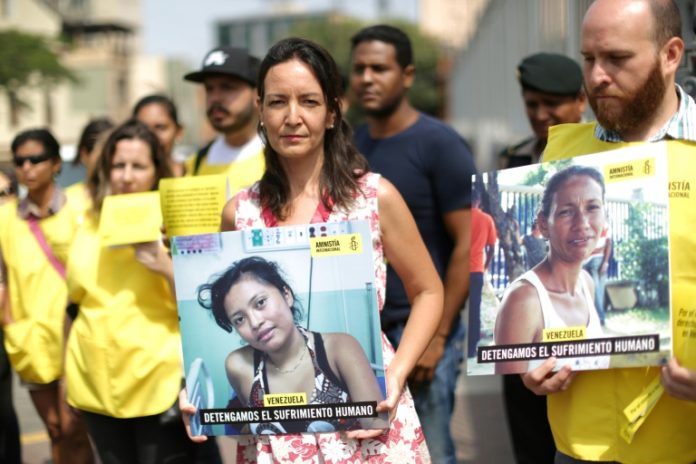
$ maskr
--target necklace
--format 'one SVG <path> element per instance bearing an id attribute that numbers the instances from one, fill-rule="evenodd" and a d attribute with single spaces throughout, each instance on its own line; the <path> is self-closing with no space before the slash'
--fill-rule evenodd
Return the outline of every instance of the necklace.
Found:
<path id="1" fill-rule="evenodd" d="M 303 348 L 297 361 L 293 367 L 289 369 L 285 370 L 280 368 L 268 357 L 269 362 L 274 368 L 278 372 L 282 374 L 287 374 L 292 373 L 297 370 L 304 358 L 306 350 L 307 351 L 306 347 L 303 346 Z"/>

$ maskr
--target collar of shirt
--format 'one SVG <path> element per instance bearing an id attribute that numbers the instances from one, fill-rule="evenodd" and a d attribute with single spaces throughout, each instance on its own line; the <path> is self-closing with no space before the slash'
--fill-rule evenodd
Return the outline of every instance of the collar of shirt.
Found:
<path id="1" fill-rule="evenodd" d="M 42 218 L 51 216 L 60 211 L 67 201 L 65 193 L 56 185 L 52 196 L 49 203 L 48 214 L 46 215 L 41 215 L 41 211 L 39 206 L 30 200 L 31 199 L 27 196 L 20 201 L 17 207 L 17 213 L 19 217 L 26 220 L 31 215 L 37 218 Z"/>
<path id="2" fill-rule="evenodd" d="M 654 136 L 649 139 L 649 143 L 667 139 L 696 141 L 696 103 L 677 83 L 676 87 L 679 98 L 679 105 L 678 110 L 670 119 Z M 616 132 L 604 129 L 598 122 L 595 127 L 595 135 L 597 139 L 607 142 L 616 143 L 623 141 L 620 135 Z"/>

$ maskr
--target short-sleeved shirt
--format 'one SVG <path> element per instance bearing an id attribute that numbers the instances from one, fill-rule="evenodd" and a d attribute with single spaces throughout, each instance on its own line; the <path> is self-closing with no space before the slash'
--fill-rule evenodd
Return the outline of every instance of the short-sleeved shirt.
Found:
<path id="1" fill-rule="evenodd" d="M 478 208 L 472 208 L 471 213 L 471 222 L 472 226 L 471 235 L 470 262 L 470 272 L 484 272 L 485 252 L 486 246 L 493 246 L 497 239 L 497 234 L 494 222 L 492 217 Z"/>
<path id="2" fill-rule="evenodd" d="M 57 186 L 56 185 L 54 191 L 49 203 L 48 213 L 45 216 L 41 214 L 39 206 L 32 202 L 28 196 L 23 198 L 17 203 L 16 212 L 17 216 L 22 219 L 25 220 L 32 216 L 39 218 L 48 217 L 52 216 L 61 210 L 66 203 L 66 196 L 64 191 Z M 2 248 L 0 246 L 0 284 L 5 282 L 5 265 L 2 252 Z M 7 203 L 5 208 L 12 208 Z"/>
<path id="3" fill-rule="evenodd" d="M 454 244 L 446 230 L 442 215 L 456 210 L 471 208 L 471 179 L 475 171 L 472 154 L 465 140 L 450 127 L 443 122 L 421 113 L 416 122 L 405 130 L 391 137 L 375 139 L 370 136 L 366 125 L 358 127 L 355 133 L 355 143 L 360 152 L 367 157 L 371 170 L 381 174 L 393 184 L 403 197 L 415 219 L 419 231 L 432 258 L 440 277 L 444 278 Z M 383 325 L 404 322 L 408 317 L 410 306 L 403 284 L 390 265 L 387 272 L 387 288 L 385 308 L 382 314 Z"/>
<path id="4" fill-rule="evenodd" d="M 263 141 L 256 135 L 245 144 L 239 147 L 234 147 L 226 143 L 224 137 L 220 135 L 210 144 L 196 170 L 196 159 L 198 154 L 191 155 L 185 162 L 186 176 L 226 174 L 229 181 L 230 192 L 231 196 L 241 189 L 249 187 L 262 177 L 265 167 Z"/>

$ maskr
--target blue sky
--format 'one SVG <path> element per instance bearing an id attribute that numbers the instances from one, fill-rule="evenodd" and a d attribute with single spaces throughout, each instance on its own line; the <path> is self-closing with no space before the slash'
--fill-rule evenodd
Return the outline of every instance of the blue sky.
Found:
<path id="1" fill-rule="evenodd" d="M 342 12 L 365 19 L 378 19 L 380 5 L 388 17 L 397 17 L 415 20 L 418 14 L 418 0 L 247 0 L 141 0 L 143 12 L 143 45 L 145 54 L 181 58 L 193 65 L 197 64 L 208 50 L 214 46 L 214 23 L 219 20 L 242 17 L 263 15 L 275 9 L 290 6 L 299 11 L 309 11 L 337 9 Z"/>

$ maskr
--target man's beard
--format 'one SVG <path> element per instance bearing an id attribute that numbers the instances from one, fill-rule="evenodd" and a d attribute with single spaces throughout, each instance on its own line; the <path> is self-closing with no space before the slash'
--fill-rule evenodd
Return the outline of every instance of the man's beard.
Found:
<path id="1" fill-rule="evenodd" d="M 642 86 L 633 93 L 617 95 L 621 99 L 613 102 L 613 106 L 601 108 L 598 104 L 596 94 L 602 95 L 603 90 L 594 89 L 588 93 L 588 100 L 598 121 L 604 129 L 624 134 L 640 127 L 650 118 L 664 97 L 666 86 L 662 73 L 660 62 L 656 62 Z M 620 103 L 618 109 L 616 103 Z"/>
<path id="2" fill-rule="evenodd" d="M 209 121 L 215 130 L 221 133 L 226 134 L 237 132 L 250 124 L 254 117 L 255 108 L 252 104 L 241 112 L 236 114 L 236 116 L 231 123 L 219 123 L 213 120 L 209 116 Z M 207 111 L 208 116 L 213 109 L 224 111 L 227 115 L 231 114 L 224 106 L 212 104 Z"/>
<path id="3" fill-rule="evenodd" d="M 377 108 L 368 108 L 362 107 L 362 109 L 367 116 L 377 119 L 384 119 L 390 116 L 396 112 L 401 104 L 404 97 L 403 95 L 399 95 L 398 97 L 385 101 L 383 105 Z"/>

